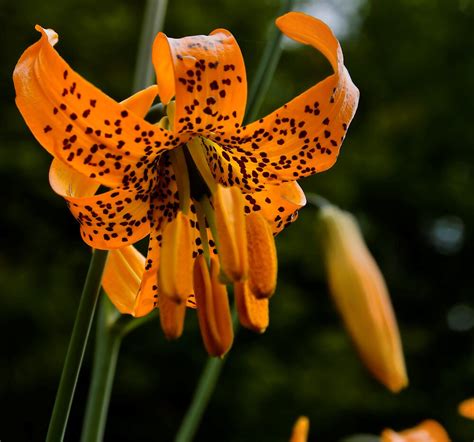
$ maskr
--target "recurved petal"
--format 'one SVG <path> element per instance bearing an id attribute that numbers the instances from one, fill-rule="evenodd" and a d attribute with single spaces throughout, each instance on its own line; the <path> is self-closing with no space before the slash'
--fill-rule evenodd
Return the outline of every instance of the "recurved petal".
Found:
<path id="1" fill-rule="evenodd" d="M 105 291 L 116 308 L 122 313 L 133 314 L 134 306 L 137 294 L 140 286 L 145 264 L 145 259 L 135 247 L 131 246 L 127 246 L 123 248 L 114 250 L 109 253 L 102 280 L 102 285 Z"/>
<path id="2" fill-rule="evenodd" d="M 381 436 L 381 442 L 450 442 L 450 439 L 445 429 L 437 422 L 433 420 L 425 420 L 417 426 L 400 432 L 399 433 L 389 429 L 384 430 Z"/>
<path id="3" fill-rule="evenodd" d="M 83 174 L 110 188 L 133 181 L 132 171 L 138 176 L 143 176 L 149 168 L 153 167 L 153 160 L 156 155 L 177 145 L 182 141 L 171 133 L 161 128 L 157 128 L 106 95 L 71 69 L 53 48 L 59 37 L 53 30 L 46 30 L 37 25 L 36 29 L 42 34 L 40 40 L 32 45 L 24 52 L 15 68 L 13 76 L 16 93 L 16 103 L 25 120 L 40 144 L 54 156 L 61 159 Z M 146 93 L 156 94 L 156 90 Z"/>
<path id="4" fill-rule="evenodd" d="M 278 185 L 267 185 L 263 191 L 245 195 L 246 202 L 245 213 L 260 212 L 272 227 L 273 234 L 276 235 L 288 225 L 296 220 L 298 216 L 298 210 L 306 204 L 306 198 L 304 192 L 296 181 L 291 181 Z"/>
<path id="5" fill-rule="evenodd" d="M 161 101 L 166 104 L 175 96 L 176 106 L 174 129 L 179 132 L 203 132 L 228 130 L 241 123 L 245 110 L 247 90 L 245 67 L 240 49 L 235 39 L 229 31 L 222 29 L 217 29 L 208 36 L 203 35 L 186 37 L 178 39 L 168 38 L 164 33 L 158 33 L 153 46 L 153 59 Z"/>
<path id="6" fill-rule="evenodd" d="M 277 182 L 293 180 L 326 170 L 335 163 L 348 127 L 355 113 L 360 93 L 353 83 L 343 63 L 342 51 L 338 42 L 328 27 L 321 21 L 303 13 L 291 12 L 277 19 L 277 26 L 289 37 L 304 44 L 310 45 L 324 54 L 334 68 L 334 74 L 330 76 L 261 120 L 223 135 L 207 135 L 229 152 L 233 151 L 247 157 L 253 156 L 257 161 L 244 163 L 246 171 L 243 177 L 251 182 L 242 184 L 243 189 L 256 186 L 255 179 L 259 182 Z M 226 170 L 230 168 L 236 173 L 234 161 L 219 157 L 220 169 Z M 258 177 L 251 176 L 254 170 L 258 171 Z"/>
<path id="7" fill-rule="evenodd" d="M 136 242 L 145 237 L 150 232 L 149 215 L 149 193 L 137 194 L 128 190 L 119 189 L 88 197 L 77 198 L 71 195 L 70 183 L 64 179 L 63 169 L 57 167 L 58 163 L 53 162 L 50 172 L 50 184 L 54 191 L 67 200 L 70 210 L 81 226 L 81 234 L 84 241 L 91 246 L 98 249 L 108 249 L 119 248 Z"/>

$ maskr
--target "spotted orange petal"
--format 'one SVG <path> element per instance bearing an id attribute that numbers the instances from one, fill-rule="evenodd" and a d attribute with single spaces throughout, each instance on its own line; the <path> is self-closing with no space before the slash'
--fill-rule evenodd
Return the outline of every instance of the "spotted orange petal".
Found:
<path id="1" fill-rule="evenodd" d="M 276 24 L 285 35 L 301 43 L 312 46 L 322 52 L 330 62 L 334 70 L 333 74 L 269 115 L 256 122 L 223 135 L 208 134 L 227 153 L 218 157 L 219 166 L 216 170 L 223 170 L 228 175 L 242 176 L 246 181 L 240 184 L 244 191 L 250 191 L 263 182 L 278 182 L 298 179 L 330 168 L 335 162 L 348 127 L 355 113 L 358 102 L 359 93 L 343 63 L 342 51 L 338 42 L 328 27 L 321 21 L 303 13 L 291 12 L 277 19 Z M 210 163 L 217 161 L 210 158 Z M 223 177 L 218 176 L 221 182 Z"/>
<path id="2" fill-rule="evenodd" d="M 254 212 L 260 212 L 272 227 L 274 236 L 282 230 L 289 224 L 296 220 L 298 215 L 298 210 L 306 204 L 306 198 L 302 189 L 296 181 L 291 181 L 277 185 L 267 185 L 263 191 L 245 195 L 246 203 L 245 212 L 248 214 Z"/>
<path id="3" fill-rule="evenodd" d="M 26 122 L 41 145 L 53 155 L 68 163 L 78 171 L 106 186 L 113 187 L 134 182 L 131 172 L 143 176 L 152 165 L 156 155 L 181 143 L 181 140 L 170 132 L 152 125 L 106 95 L 71 69 L 52 47 L 58 40 L 57 34 L 51 29 L 46 30 L 37 25 L 36 29 L 41 33 L 41 38 L 24 52 L 15 68 L 13 76 L 16 93 L 16 103 Z M 152 89 L 150 93 L 156 94 L 156 89 Z"/>
<path id="4" fill-rule="evenodd" d="M 241 124 L 245 111 L 247 88 L 245 67 L 240 49 L 235 39 L 229 31 L 222 29 L 217 29 L 208 36 L 192 36 L 179 39 L 168 38 L 164 33 L 158 33 L 153 46 L 153 60 L 162 102 L 166 104 L 175 96 L 176 106 L 174 129 L 179 132 L 203 132 L 229 130 Z"/>
<path id="5" fill-rule="evenodd" d="M 78 221 L 81 227 L 81 234 L 84 241 L 91 246 L 98 249 L 108 249 L 119 248 L 136 242 L 145 237 L 150 232 L 149 215 L 149 193 L 140 195 L 128 190 L 119 189 L 106 192 L 102 194 L 86 197 L 74 197 L 71 189 L 70 172 L 64 173 L 66 169 L 58 167 L 58 160 L 54 160 L 52 164 L 49 177 L 51 186 L 55 192 L 67 200 L 71 212 Z"/>

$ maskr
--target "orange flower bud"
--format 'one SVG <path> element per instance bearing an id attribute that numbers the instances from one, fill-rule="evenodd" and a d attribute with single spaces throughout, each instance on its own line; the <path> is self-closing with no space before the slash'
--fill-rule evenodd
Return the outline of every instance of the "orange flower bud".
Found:
<path id="1" fill-rule="evenodd" d="M 290 442 L 306 442 L 308 437 L 309 429 L 309 420 L 306 416 L 303 416 L 299 417 L 294 426 L 290 440 Z"/>
<path id="2" fill-rule="evenodd" d="M 221 264 L 223 272 L 233 281 L 240 281 L 246 277 L 248 272 L 247 243 L 244 208 L 244 199 L 239 187 L 226 187 L 218 185 L 216 191 L 213 195 L 213 201 L 216 219 L 216 224 L 219 254 Z"/>
<path id="3" fill-rule="evenodd" d="M 267 298 L 260 299 L 256 298 L 254 294 L 250 291 L 249 284 L 246 282 L 234 283 L 234 293 L 237 310 L 239 317 L 239 321 L 242 326 L 259 333 L 263 333 L 269 325 L 269 302 Z"/>
<path id="4" fill-rule="evenodd" d="M 389 429 L 384 430 L 381 435 L 381 442 L 450 442 L 450 439 L 444 428 L 437 422 L 433 420 L 426 420 L 417 426 L 399 433 Z"/>
<path id="5" fill-rule="evenodd" d="M 248 278 L 250 291 L 258 298 L 268 298 L 272 296 L 276 289 L 277 275 L 277 257 L 275 243 L 271 227 L 262 215 L 256 211 L 246 216 L 247 239 L 249 268 Z"/>
<path id="6" fill-rule="evenodd" d="M 204 255 L 200 255 L 195 259 L 194 268 L 194 286 L 197 308 L 198 317 L 201 333 L 207 353 L 212 356 L 223 356 L 231 347 L 233 340 L 233 329 L 227 293 L 226 286 L 220 283 L 219 278 L 219 264 L 216 258 L 211 258 L 211 265 L 210 272 Z"/>
<path id="7" fill-rule="evenodd" d="M 194 232 L 190 225 L 188 217 L 179 210 L 175 218 L 164 227 L 159 270 L 158 275 L 159 288 L 161 296 L 167 296 L 177 302 L 184 302 L 193 291 L 192 277 L 193 261 L 192 253 L 193 249 Z"/>
<path id="8" fill-rule="evenodd" d="M 375 261 L 367 248 L 355 219 L 351 214 L 329 205 L 321 208 L 319 219 L 324 229 L 324 248 L 328 280 L 331 293 L 348 331 L 365 365 L 377 379 L 393 392 L 397 392 L 408 384 L 398 327 L 384 279 Z"/>
<path id="9" fill-rule="evenodd" d="M 458 407 L 459 414 L 466 418 L 474 420 L 474 398 L 469 398 L 460 403 Z"/>

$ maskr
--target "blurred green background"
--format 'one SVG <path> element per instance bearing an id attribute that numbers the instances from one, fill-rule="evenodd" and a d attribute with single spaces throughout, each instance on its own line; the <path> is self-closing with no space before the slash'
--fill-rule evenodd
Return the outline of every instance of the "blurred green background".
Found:
<path id="1" fill-rule="evenodd" d="M 302 181 L 303 189 L 319 193 L 358 216 L 369 245 L 388 282 L 401 329 L 410 380 L 410 388 L 394 396 L 370 378 L 356 356 L 329 297 L 322 268 L 321 252 L 315 237 L 315 212 L 309 207 L 301 211 L 299 220 L 277 238 L 280 265 L 278 291 L 271 303 L 271 325 L 262 337 L 241 329 L 227 360 L 220 381 L 197 436 L 196 441 L 287 441 L 295 418 L 302 413 L 311 418 L 311 440 L 332 442 L 352 433 L 379 433 L 384 427 L 407 428 L 428 417 L 440 420 L 455 442 L 468 442 L 474 438 L 474 423 L 458 416 L 455 408 L 462 399 L 474 395 L 473 308 L 474 144 L 472 128 L 474 95 L 474 3 L 469 0 L 325 0 L 301 3 L 298 7 L 328 20 L 342 41 L 346 64 L 361 93 L 359 109 L 336 166 L 328 172 Z M 145 2 L 76 0 L 0 1 L 1 26 L 1 98 L 2 119 L 0 159 L 2 210 L 0 221 L 0 332 L 3 351 L 0 369 L 0 396 L 3 410 L 0 422 L 1 441 L 31 441 L 44 439 L 90 253 L 80 239 L 78 226 L 62 201 L 48 186 L 49 155 L 35 142 L 15 106 L 11 73 L 23 49 L 38 39 L 34 24 L 53 28 L 60 34 L 59 53 L 80 73 L 119 101 L 130 92 Z M 171 441 L 189 402 L 205 357 L 194 312 L 189 312 L 183 339 L 167 343 L 156 320 L 127 336 L 120 355 L 105 440 Z M 165 30 L 172 37 L 210 32 L 219 26 L 232 30 L 241 46 L 251 79 L 278 11 L 278 1 L 226 0 L 170 0 Z M 287 43 L 261 114 L 267 113 L 327 75 L 330 67 L 321 55 L 306 47 Z M 65 440 L 78 441 L 90 372 L 91 352 L 89 348 Z"/>

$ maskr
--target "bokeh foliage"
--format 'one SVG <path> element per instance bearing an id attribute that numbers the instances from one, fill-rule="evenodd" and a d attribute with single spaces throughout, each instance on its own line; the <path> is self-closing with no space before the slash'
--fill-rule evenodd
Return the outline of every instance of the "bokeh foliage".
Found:
<path id="1" fill-rule="evenodd" d="M 411 385 L 406 391 L 394 396 L 370 379 L 357 359 L 327 293 L 311 207 L 303 210 L 297 223 L 279 236 L 279 289 L 271 304 L 271 326 L 262 337 L 241 330 L 226 363 L 221 381 L 198 434 L 197 441 L 285 441 L 295 418 L 302 413 L 311 417 L 313 440 L 333 441 L 355 432 L 377 433 L 384 427 L 404 428 L 429 417 L 441 420 L 455 441 L 469 441 L 474 433 L 474 424 L 456 416 L 457 403 L 474 392 L 473 309 L 472 282 L 474 207 L 474 159 L 472 125 L 474 94 L 474 4 L 468 0 L 367 0 L 358 11 L 357 25 L 343 42 L 346 64 L 361 92 L 361 103 L 337 164 L 330 172 L 302 181 L 304 190 L 317 192 L 359 216 L 369 245 L 386 276 L 401 327 Z M 0 396 L 4 406 L 0 429 L 1 440 L 40 440 L 44 437 L 90 253 L 63 201 L 51 192 L 47 179 L 50 156 L 36 144 L 15 107 L 11 72 L 22 50 L 38 38 L 34 23 L 53 28 L 60 34 L 59 52 L 76 70 L 116 99 L 124 99 L 130 90 L 144 2 L 73 0 L 68 2 L 24 0 L 2 1 L 0 8 L 2 65 L 0 97 L 2 104 L 0 165 L 3 208 L 0 220 L 0 258 L 2 362 L 0 366 Z M 202 347 L 194 313 L 189 311 L 184 338 L 170 344 L 163 337 L 156 320 L 125 338 L 119 362 L 105 440 L 171 440 L 181 419 L 206 356 Z M 172 37 L 204 33 L 221 26 L 230 29 L 240 42 L 251 79 L 278 7 L 277 1 L 223 0 L 171 0 L 165 30 Z M 265 112 L 273 109 L 329 73 L 323 57 L 308 48 L 291 46 L 284 52 L 265 104 Z M 78 440 L 90 369 L 90 354 L 83 370 L 66 440 Z"/>

